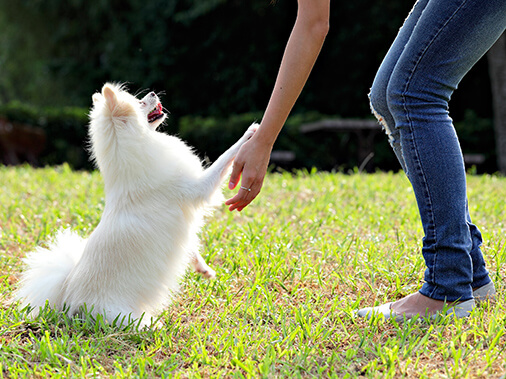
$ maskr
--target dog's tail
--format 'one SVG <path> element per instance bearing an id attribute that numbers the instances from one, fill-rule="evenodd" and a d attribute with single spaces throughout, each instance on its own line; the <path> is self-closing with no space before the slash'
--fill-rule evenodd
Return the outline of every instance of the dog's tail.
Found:
<path id="1" fill-rule="evenodd" d="M 24 261 L 27 267 L 26 271 L 22 274 L 19 287 L 14 295 L 14 300 L 21 300 L 20 306 L 23 308 L 29 305 L 32 307 L 31 315 L 36 316 L 39 312 L 41 307 L 44 307 L 47 300 L 52 307 L 61 308 L 60 301 L 64 287 L 64 282 L 80 258 L 86 245 L 86 240 L 70 230 L 65 230 L 59 231 L 47 248 L 38 247 L 36 250 L 28 254 Z"/>

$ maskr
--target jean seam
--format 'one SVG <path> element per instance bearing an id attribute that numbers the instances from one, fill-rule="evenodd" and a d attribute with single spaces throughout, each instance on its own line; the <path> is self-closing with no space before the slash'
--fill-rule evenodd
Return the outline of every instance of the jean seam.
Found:
<path id="1" fill-rule="evenodd" d="M 403 106 L 406 116 L 407 123 L 412 137 L 412 142 L 414 149 L 418 174 L 422 178 L 424 190 L 427 195 L 426 198 L 428 200 L 427 204 L 432 225 L 433 231 L 431 231 L 433 235 L 435 245 L 437 246 L 436 220 L 435 220 L 431 196 L 425 175 L 422 166 L 417 147 L 414 130 L 407 105 L 406 96 L 413 76 L 417 68 L 427 51 L 448 24 L 468 1 L 464 0 L 462 3 L 439 29 L 426 46 L 414 63 L 413 67 L 407 80 L 403 91 L 401 95 Z M 434 252 L 434 259 L 431 277 L 432 282 L 435 283 L 438 252 L 437 247 Z M 437 288 L 434 287 L 429 297 L 433 296 Z"/>

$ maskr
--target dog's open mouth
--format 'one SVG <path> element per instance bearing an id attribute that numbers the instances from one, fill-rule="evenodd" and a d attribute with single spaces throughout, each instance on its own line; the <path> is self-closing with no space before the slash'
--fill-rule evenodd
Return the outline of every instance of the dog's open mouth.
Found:
<path id="1" fill-rule="evenodd" d="M 158 103 L 154 109 L 149 113 L 147 117 L 149 123 L 156 122 L 154 121 L 158 120 L 164 116 L 163 108 L 161 103 Z"/>

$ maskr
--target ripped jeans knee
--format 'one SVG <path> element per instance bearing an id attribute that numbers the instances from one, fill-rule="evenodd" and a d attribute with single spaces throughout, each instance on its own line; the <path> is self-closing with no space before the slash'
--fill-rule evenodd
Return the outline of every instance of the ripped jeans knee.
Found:
<path id="1" fill-rule="evenodd" d="M 406 168 L 402 154 L 402 149 L 400 141 L 400 131 L 395 128 L 395 121 L 388 107 L 388 103 L 386 93 L 386 88 L 382 91 L 378 89 L 376 83 L 374 84 L 368 96 L 371 110 L 374 116 L 376 117 L 386 134 L 389 142 L 403 170 L 407 173 Z"/>

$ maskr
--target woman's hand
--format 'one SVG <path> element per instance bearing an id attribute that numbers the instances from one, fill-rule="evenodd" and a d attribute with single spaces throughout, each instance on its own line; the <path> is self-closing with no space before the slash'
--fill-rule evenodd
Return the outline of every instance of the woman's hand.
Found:
<path id="1" fill-rule="evenodd" d="M 229 207 L 230 211 L 236 210 L 241 211 L 258 195 L 262 187 L 270 158 L 272 146 L 261 141 L 254 135 L 250 140 L 243 144 L 236 157 L 233 164 L 233 168 L 228 187 L 234 189 L 240 181 L 240 187 L 236 195 L 225 202 Z"/>

